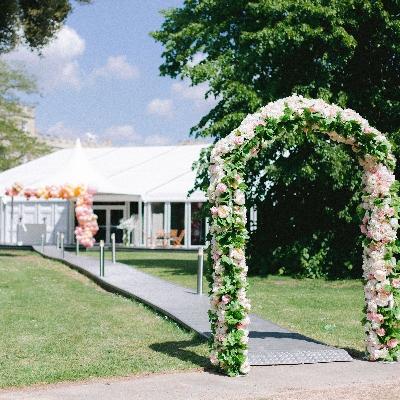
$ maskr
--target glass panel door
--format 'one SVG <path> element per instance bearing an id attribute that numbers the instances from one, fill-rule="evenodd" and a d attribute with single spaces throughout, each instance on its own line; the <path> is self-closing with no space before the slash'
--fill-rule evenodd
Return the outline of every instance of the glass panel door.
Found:
<path id="1" fill-rule="evenodd" d="M 191 203 L 191 245 L 205 245 L 205 218 L 199 219 L 196 215 L 200 209 L 203 203 L 199 202 L 200 203 Z"/>
<path id="2" fill-rule="evenodd" d="M 94 210 L 94 212 L 97 216 L 98 217 L 97 222 L 99 227 L 98 231 L 94 237 L 97 243 L 99 243 L 101 239 L 102 240 L 106 241 L 107 223 L 107 210 L 103 209 L 98 209 Z"/>
<path id="3" fill-rule="evenodd" d="M 184 233 L 185 225 L 185 203 L 171 203 L 171 215 L 170 228 L 171 226 L 170 235 L 171 243 L 177 245 L 179 242 L 179 245 L 185 245 L 185 231 Z"/>
<path id="4" fill-rule="evenodd" d="M 124 211 L 120 209 L 111 209 L 110 212 L 110 236 L 113 232 L 115 235 L 115 242 L 118 243 L 122 243 L 123 241 L 123 230 L 121 229 L 117 229 L 117 227 L 123 220 L 124 215 Z M 110 242 L 111 240 L 111 235 L 110 237 Z"/>

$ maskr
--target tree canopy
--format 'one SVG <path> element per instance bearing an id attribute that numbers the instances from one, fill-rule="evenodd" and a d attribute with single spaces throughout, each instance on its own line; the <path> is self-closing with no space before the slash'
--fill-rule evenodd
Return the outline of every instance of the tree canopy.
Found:
<path id="1" fill-rule="evenodd" d="M 23 129 L 23 125 L 30 117 L 27 112 L 27 107 L 21 104 L 19 99 L 19 95 L 24 94 L 33 94 L 36 90 L 35 80 L 31 77 L 20 67 L 13 67 L 0 60 L 0 172 L 7 169 L 17 166 L 23 162 L 37 157 L 50 151 L 50 149 L 35 137 L 31 135 Z"/>
<path id="2" fill-rule="evenodd" d="M 27 44 L 30 48 L 39 50 L 49 42 L 68 15 L 72 10 L 71 1 L 67 0 L 2 0 L 0 6 L 0 53 L 4 53 L 10 51 L 20 42 Z M 74 0 L 79 3 L 90 3 L 92 0 Z"/>
<path id="3" fill-rule="evenodd" d="M 297 93 L 307 97 L 320 98 L 345 108 L 352 108 L 400 145 L 400 72 L 399 68 L 400 40 L 400 0 L 254 0 L 186 0 L 183 7 L 162 11 L 165 19 L 160 30 L 151 35 L 164 45 L 164 64 L 160 66 L 161 75 L 190 79 L 193 86 L 207 81 L 209 88 L 208 95 L 218 99 L 218 104 L 193 127 L 191 133 L 197 136 L 210 136 L 218 140 L 236 128 L 247 114 L 272 101 Z M 262 158 L 248 164 L 247 169 L 252 191 L 248 206 L 256 206 L 258 211 L 257 229 L 252 233 L 248 251 L 254 264 L 266 272 L 296 273 L 308 276 L 336 275 L 351 273 L 361 275 L 361 249 L 356 245 L 359 230 L 355 217 L 357 199 L 351 194 L 358 184 L 360 171 L 356 160 L 340 145 L 331 143 L 316 132 L 305 136 L 289 134 L 276 141 L 273 146 Z M 207 186 L 207 173 L 199 162 L 199 186 Z M 398 146 L 395 152 L 399 159 L 400 151 Z"/>

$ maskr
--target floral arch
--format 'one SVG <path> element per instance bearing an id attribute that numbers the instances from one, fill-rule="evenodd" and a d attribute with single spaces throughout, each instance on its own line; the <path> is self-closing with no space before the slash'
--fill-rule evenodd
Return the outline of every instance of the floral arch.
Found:
<path id="1" fill-rule="evenodd" d="M 263 106 L 259 112 L 247 116 L 238 128 L 215 144 L 211 154 L 209 170 L 210 174 L 210 185 L 207 192 L 211 206 L 209 261 L 213 271 L 210 295 L 211 309 L 209 313 L 212 333 L 210 360 L 218 369 L 229 375 L 247 374 L 250 370 L 247 356 L 250 301 L 245 297 L 248 285 L 246 281 L 247 269 L 244 249 L 248 235 L 246 228 L 245 192 L 247 187 L 243 180 L 244 168 L 247 160 L 257 155 L 260 150 L 272 144 L 277 137 L 289 131 L 304 132 L 314 130 L 326 134 L 334 141 L 350 145 L 364 170 L 362 181 L 364 189 L 360 206 L 364 213 L 361 230 L 365 235 L 363 258 L 363 278 L 365 282 L 365 313 L 364 322 L 366 355 L 371 360 L 397 360 L 400 355 L 400 265 L 393 256 L 400 251 L 400 244 L 396 237 L 400 203 L 397 194 L 399 185 L 394 176 L 395 159 L 391 153 L 391 145 L 384 135 L 374 128 L 355 111 L 328 104 L 319 99 L 308 99 L 295 95 Z"/>

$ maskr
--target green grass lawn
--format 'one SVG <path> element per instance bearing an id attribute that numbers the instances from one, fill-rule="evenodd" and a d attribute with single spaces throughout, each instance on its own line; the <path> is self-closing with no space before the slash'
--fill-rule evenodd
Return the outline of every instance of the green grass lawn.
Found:
<path id="1" fill-rule="evenodd" d="M 315 280 L 301 280 L 278 276 L 249 277 L 250 288 L 248 295 L 252 303 L 252 312 L 282 326 L 328 344 L 346 349 L 353 357 L 362 357 L 364 352 L 363 341 L 363 328 L 360 321 L 362 317 L 362 309 L 364 302 L 363 286 L 361 280 L 326 281 L 321 279 Z M 180 251 L 174 252 L 166 252 L 154 250 L 145 250 L 141 251 L 117 251 L 117 261 L 131 265 L 147 273 L 180 285 L 196 290 L 197 282 L 197 253 Z M 208 293 L 207 283 L 204 279 L 203 293 Z M 99 257 L 97 254 L 89 252 L 83 254 Z M 106 258 L 111 259 L 111 253 L 106 251 Z"/>
<path id="2" fill-rule="evenodd" d="M 79 380 L 95 377 L 127 376 L 144 372 L 176 371 L 204 367 L 208 362 L 208 349 L 204 339 L 180 328 L 174 323 L 139 303 L 104 291 L 85 277 L 59 262 L 45 259 L 33 252 L 23 251 L 0 250 L 0 387 L 23 386 L 38 383 L 48 383 Z"/>

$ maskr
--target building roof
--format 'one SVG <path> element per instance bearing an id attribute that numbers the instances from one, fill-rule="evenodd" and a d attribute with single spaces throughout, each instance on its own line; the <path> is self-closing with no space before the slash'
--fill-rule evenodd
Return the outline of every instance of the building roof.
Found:
<path id="1" fill-rule="evenodd" d="M 144 201 L 185 201 L 189 190 L 193 188 L 196 172 L 191 170 L 192 165 L 199 157 L 201 150 L 207 145 L 162 146 L 140 147 L 82 148 L 78 142 L 75 149 L 64 149 L 47 155 L 6 171 L 0 173 L 0 196 L 15 182 L 20 182 L 25 186 L 33 189 L 49 185 L 60 185 L 66 183 L 78 184 L 83 183 L 98 187 L 99 193 L 123 194 L 141 196 Z M 190 201 L 205 201 L 205 196 L 203 192 L 197 191 L 190 196 Z"/>

